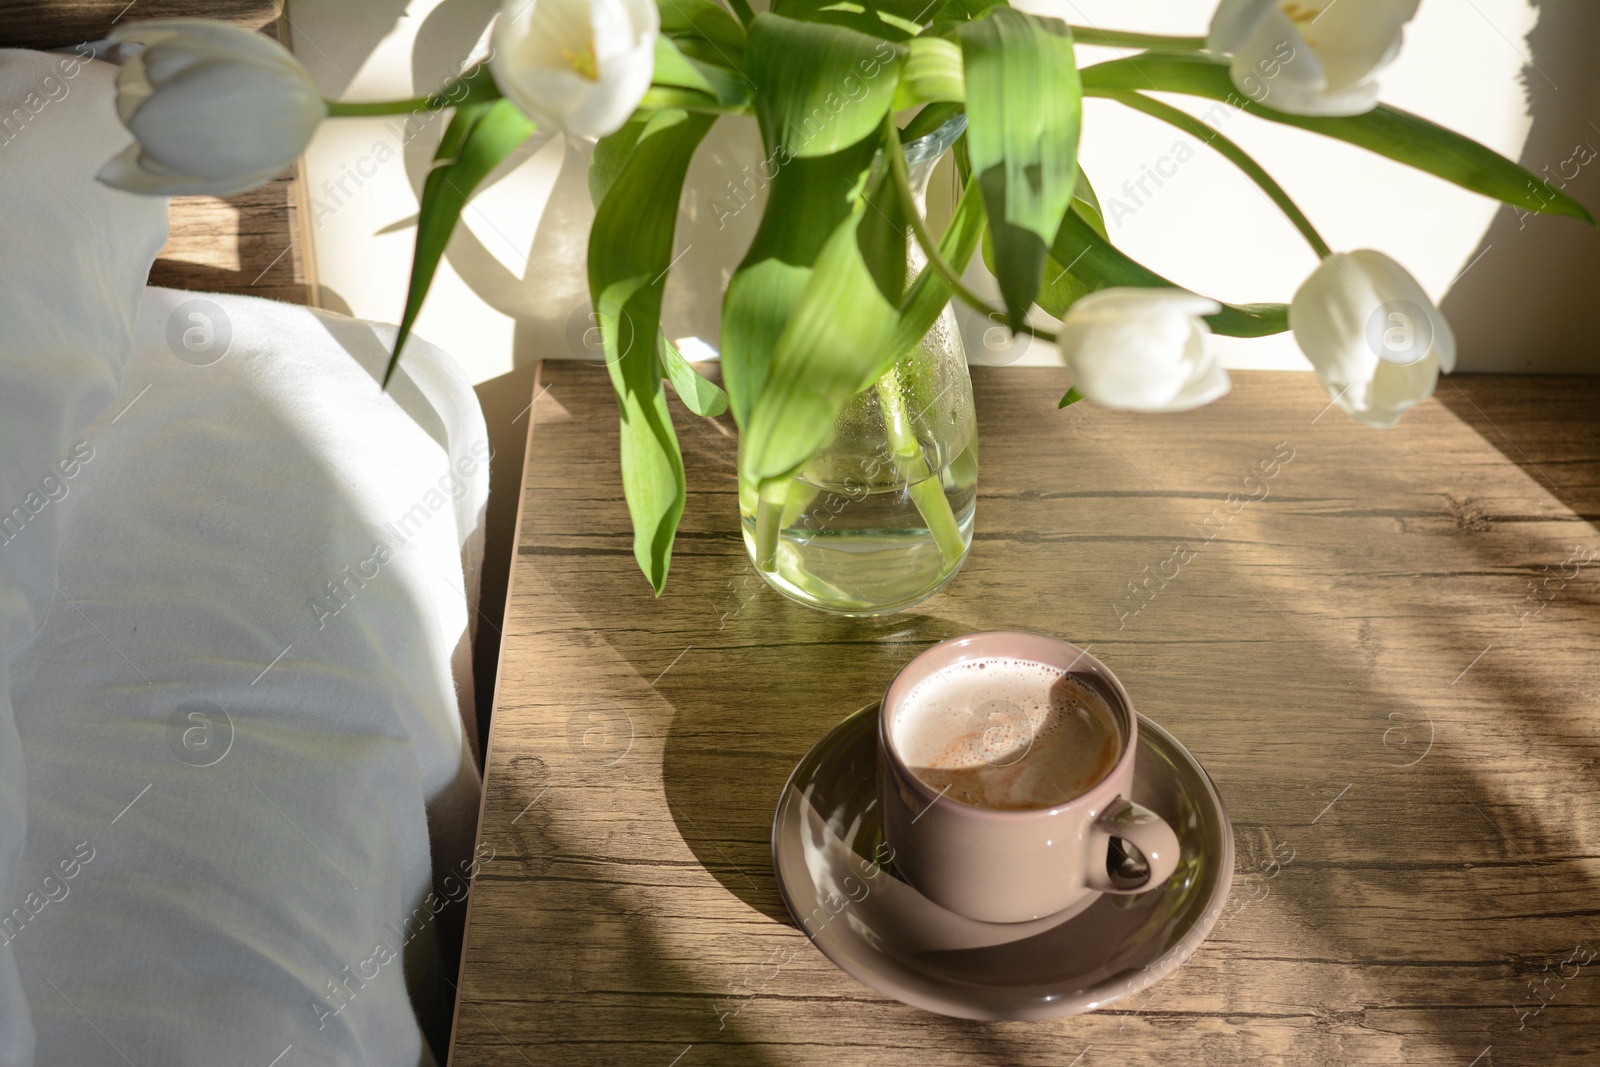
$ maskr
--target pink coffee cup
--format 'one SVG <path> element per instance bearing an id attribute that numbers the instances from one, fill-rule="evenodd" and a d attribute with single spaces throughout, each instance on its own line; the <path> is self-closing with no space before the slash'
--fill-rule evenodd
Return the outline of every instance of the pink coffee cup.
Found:
<path id="1" fill-rule="evenodd" d="M 966 635 L 935 644 L 906 664 L 887 689 L 879 717 L 879 800 L 885 838 L 893 850 L 895 871 L 930 900 L 967 918 L 1000 923 L 1030 921 L 1086 904 L 1101 893 L 1134 894 L 1161 886 L 1174 873 L 1180 851 L 1175 832 L 1160 816 L 1131 801 L 1137 750 L 1137 717 L 1124 687 L 1101 661 L 1066 642 L 1021 631 L 993 631 Z M 1058 669 L 1101 695 L 1120 731 L 1120 751 L 1110 771 L 1090 787 L 1053 807 L 1017 811 L 981 807 L 944 796 L 916 776 L 894 746 L 895 721 L 912 689 L 935 673 L 963 662 L 996 658 L 1034 661 Z M 1144 858 L 1144 873 L 1126 878 L 1117 841 L 1132 845 Z"/>

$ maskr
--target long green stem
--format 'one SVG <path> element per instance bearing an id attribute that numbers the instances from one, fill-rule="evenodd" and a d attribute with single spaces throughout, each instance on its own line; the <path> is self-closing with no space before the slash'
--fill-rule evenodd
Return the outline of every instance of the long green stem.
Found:
<path id="1" fill-rule="evenodd" d="M 966 286 L 960 276 L 944 258 L 918 207 L 909 183 L 909 175 L 892 113 L 886 117 L 885 151 L 897 193 L 917 241 L 922 249 L 930 267 L 943 277 L 957 297 L 974 309 L 992 319 L 1005 313 L 990 305 Z M 1025 325 L 1018 332 L 1055 344 L 1058 338 L 1053 333 Z"/>
<path id="2" fill-rule="evenodd" d="M 639 103 L 639 108 L 676 108 L 699 113 L 717 115 L 754 115 L 753 106 L 738 104 L 726 104 L 716 101 L 700 91 L 671 86 L 651 86 Z"/>
<path id="3" fill-rule="evenodd" d="M 325 101 L 330 117 L 344 117 L 407 114 L 417 111 L 428 110 L 435 101 L 435 97 L 424 96 L 405 100 L 370 102 Z"/>
<path id="4" fill-rule="evenodd" d="M 908 493 L 941 552 L 942 570 L 947 572 L 959 564 L 968 546 L 954 515 L 940 479 L 929 470 L 902 393 L 897 370 L 891 369 L 875 385 L 896 469 L 906 484 Z"/>
<path id="5" fill-rule="evenodd" d="M 501 94 L 493 78 L 492 70 L 488 61 L 481 61 L 451 80 L 437 92 L 424 96 L 401 100 L 365 102 L 324 101 L 329 117 L 350 117 L 435 112 L 451 107 L 459 107 L 465 104 L 499 99 Z"/>
<path id="6" fill-rule="evenodd" d="M 795 525 L 821 492 L 821 488 L 796 478 L 790 483 L 784 501 L 781 520 L 782 528 L 788 528 Z"/>
<path id="7" fill-rule="evenodd" d="M 1079 44 L 1142 49 L 1183 50 L 1204 50 L 1207 46 L 1207 39 L 1203 37 L 1172 36 L 1122 31 L 1070 25 L 1075 42 Z"/>
<path id="8" fill-rule="evenodd" d="M 760 484 L 758 491 L 755 538 L 756 544 L 756 564 L 759 570 L 773 574 L 777 569 L 776 554 L 783 523 L 783 514 L 792 479 L 788 478 L 766 480 Z"/>
<path id="9" fill-rule="evenodd" d="M 898 472 L 904 479 L 910 496 L 939 547 L 945 570 L 953 569 L 961 561 L 967 546 L 939 479 L 929 471 L 902 392 L 897 369 L 892 366 L 875 384 L 889 440 Z M 951 284 L 952 291 L 964 293 L 981 307 L 985 303 L 969 292 L 951 267 L 944 259 L 913 194 L 897 128 L 890 113 L 885 122 L 885 149 L 898 197 L 930 265 Z M 919 346 L 906 358 L 916 358 Z"/>
<path id="10" fill-rule="evenodd" d="M 1259 186 L 1297 229 L 1320 258 L 1326 259 L 1334 253 L 1309 220 L 1277 182 L 1255 161 L 1234 143 L 1208 124 L 1170 105 L 1135 92 L 1122 90 L 1085 90 L 1085 94 L 1107 98 L 1166 122 L 1199 138 L 1233 163 Z"/>

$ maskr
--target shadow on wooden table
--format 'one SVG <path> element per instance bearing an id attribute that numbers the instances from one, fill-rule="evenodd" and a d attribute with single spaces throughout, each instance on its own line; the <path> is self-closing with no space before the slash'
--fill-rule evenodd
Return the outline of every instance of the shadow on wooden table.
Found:
<path id="1" fill-rule="evenodd" d="M 913 1040 L 929 1064 L 1203 1063 L 1388 1064 L 1582 1063 L 1592 1059 L 1600 984 L 1572 977 L 1574 948 L 1600 945 L 1600 801 L 1592 665 L 1600 640 L 1600 565 L 1521 625 L 1526 583 L 1580 544 L 1600 549 L 1593 527 L 1574 514 L 1600 481 L 1593 431 L 1544 407 L 1588 402 L 1576 385 L 1553 397 L 1528 386 L 1525 425 L 1490 404 L 1525 387 L 1496 381 L 1473 419 L 1432 401 L 1383 434 L 1339 417 L 1311 377 L 1239 373 L 1231 396 L 1198 412 L 1152 419 L 1080 406 L 1056 413 L 1054 379 L 1028 370 L 974 375 L 980 413 L 1005 411 L 1021 429 L 985 437 L 977 538 L 964 575 L 914 615 L 848 621 L 794 608 L 751 572 L 738 533 L 730 438 L 680 419 L 691 493 L 666 593 L 657 601 L 632 563 L 627 515 L 615 490 L 614 403 L 603 375 L 552 372 L 552 397 L 566 414 L 538 424 L 514 605 L 507 638 L 536 648 L 525 684 L 503 693 L 484 834 L 520 836 L 472 906 L 480 974 L 503 975 L 538 953 L 526 990 L 500 1007 L 490 978 L 467 991 L 511 1041 L 591 1063 L 590 1030 L 615 1024 L 652 1056 L 674 1038 L 701 1063 L 897 1062 Z M 1126 683 L 1139 708 L 1181 738 L 1217 780 L 1239 837 L 1233 916 L 1176 975 L 1097 1014 L 1049 1023 L 971 1023 L 931 1016 L 866 991 L 807 948 L 785 913 L 770 872 L 769 823 L 787 774 L 829 726 L 878 695 L 903 663 L 938 638 L 1010 625 L 1088 644 Z M 592 707 L 626 711 L 632 755 L 577 778 L 570 724 Z M 1295 455 L 1265 491 L 1212 529 L 1205 525 L 1252 488 L 1240 481 L 1286 441 Z M 1127 588 L 1170 556 L 1176 542 L 1194 549 L 1179 577 L 1130 602 Z M 1558 488 L 1489 447 L 1491 419 Z M 551 778 L 516 782 L 515 762 L 542 743 Z M 771 984 L 738 985 L 776 957 L 787 961 Z M 462 1023 L 486 1048 L 499 1037 L 463 1010 Z M 751 1004 L 719 1030 L 719 1010 Z"/>
<path id="2" fill-rule="evenodd" d="M 848 620 L 799 609 L 765 586 L 748 564 L 739 532 L 730 438 L 705 425 L 680 422 L 678 433 L 690 465 L 689 500 L 665 594 L 656 600 L 632 559 L 627 514 L 615 492 L 615 403 L 606 377 L 595 368 L 547 367 L 552 394 L 542 402 L 534 442 L 516 584 L 506 625 L 508 648 L 525 650 L 502 678 L 481 834 L 499 853 L 476 883 L 455 1048 L 460 1063 L 515 1063 L 513 1047 L 544 1063 L 668 1062 L 694 1044 L 683 1063 L 753 1065 L 861 1059 L 853 1046 L 874 1047 L 910 1025 L 962 1063 L 1037 1064 L 1036 1047 L 1056 1030 L 1002 1028 L 929 1016 L 862 988 L 809 948 L 781 903 L 771 867 L 770 826 L 781 788 L 801 756 L 837 721 L 877 697 L 903 663 L 933 641 L 973 627 L 937 600 L 929 611 L 879 620 Z"/>
<path id="3" fill-rule="evenodd" d="M 1600 456 L 1600 377 L 1465 375 L 1441 376 L 1435 398 L 1576 515 L 1593 525 L 1600 521 L 1600 478 L 1594 473 Z"/>
<path id="4" fill-rule="evenodd" d="M 1600 631 L 1600 590 L 1579 562 L 1600 554 L 1593 524 L 1600 487 L 1600 380 L 1470 378 L 1441 382 L 1438 398 L 1381 439 L 1382 453 L 1338 419 L 1294 434 L 1298 456 L 1277 501 L 1260 509 L 1219 585 L 1244 587 L 1284 622 L 1282 652 L 1245 678 L 1276 679 L 1284 700 L 1277 730 L 1264 723 L 1260 764 L 1250 775 L 1235 775 L 1207 751 L 1221 738 L 1196 738 L 1233 805 L 1243 876 L 1271 882 L 1273 903 L 1254 921 L 1266 931 L 1231 929 L 1233 967 L 1249 969 L 1260 952 L 1295 958 L 1322 989 L 1303 1001 L 1289 982 L 1271 999 L 1317 1006 L 1318 1027 L 1392 1034 L 1406 1043 L 1406 1063 L 1430 1046 L 1465 1063 L 1516 1056 L 1591 1063 L 1598 991 L 1578 978 L 1578 963 L 1599 946 L 1600 806 L 1592 665 Z M 1292 769 L 1277 752 L 1286 728 L 1321 747 L 1321 761 Z M 1253 630 L 1247 606 L 1229 612 L 1234 629 Z M 1330 706 L 1295 706 L 1325 684 Z M 1315 482 L 1313 494 L 1296 500 L 1297 478 Z"/>
<path id="5" fill-rule="evenodd" d="M 908 614 L 880 620 L 841 619 L 797 608 L 763 585 L 745 560 L 741 545 L 735 565 L 759 587 L 742 610 L 746 617 L 723 632 L 736 643 L 747 621 L 751 632 L 766 631 L 780 617 L 795 641 L 831 655 L 830 669 L 795 678 L 791 664 L 788 680 L 775 686 L 770 680 L 783 677 L 785 652 L 794 657 L 794 648 L 749 649 L 750 665 L 742 670 L 728 663 L 726 680 L 683 679 L 684 690 L 701 689 L 714 698 L 701 701 L 664 680 L 660 688 L 677 709 L 665 745 L 662 774 L 664 791 L 680 833 L 701 862 L 736 898 L 770 918 L 796 926 L 777 890 L 771 855 L 771 824 L 784 784 L 809 747 L 846 716 L 876 699 L 901 665 L 928 644 L 962 632 L 960 625 L 933 616 Z M 743 694 L 738 702 L 715 698 L 730 691 Z"/>
<path id="6" fill-rule="evenodd" d="M 967 573 L 922 615 L 861 622 L 798 611 L 752 580 L 738 542 L 726 543 L 718 577 L 746 590 L 708 643 L 725 654 L 695 660 L 699 677 L 667 677 L 657 686 L 677 709 L 664 750 L 664 784 L 681 837 L 729 892 L 760 913 L 791 923 L 774 890 L 767 851 L 768 818 L 789 770 L 815 738 L 884 685 L 903 662 L 933 640 L 975 629 L 1017 624 L 1091 639 L 1139 695 L 1141 709 L 1179 731 L 1217 776 L 1240 832 L 1240 878 L 1258 878 L 1299 850 L 1269 904 L 1219 935 L 1196 962 L 1146 994 L 1070 1026 L 1100 1048 L 1185 1025 L 1175 1048 L 1216 1040 L 1219 1022 L 1281 1014 L 1275 1034 L 1235 1035 L 1234 1054 L 1282 1055 L 1289 1034 L 1299 1063 L 1347 1041 L 1410 1061 L 1470 1062 L 1486 1050 L 1582 1060 L 1596 1009 L 1581 985 L 1546 1004 L 1531 988 L 1600 937 L 1593 923 L 1600 882 L 1587 859 L 1600 852 L 1594 780 L 1600 757 L 1586 695 L 1570 667 L 1593 653 L 1596 594 L 1575 586 L 1529 647 L 1514 612 L 1528 577 L 1595 532 L 1572 513 L 1594 515 L 1600 455 L 1592 414 L 1597 382 L 1551 391 L 1534 381 L 1466 379 L 1387 436 L 1291 406 L 1263 411 L 1247 379 L 1238 383 L 1249 419 L 1220 437 L 1225 412 L 1163 427 L 1155 450 L 1136 418 L 1097 410 L 1055 444 L 1074 453 L 1088 495 L 1041 483 L 1015 497 L 997 489 L 1032 483 L 1012 466 L 1027 460 L 1027 446 L 991 437 L 979 540 Z M 1233 476 L 1282 435 L 1301 451 L 1270 498 L 1211 544 L 1169 600 L 1125 630 L 1100 622 L 1101 593 L 1167 537 L 1194 538 L 1180 518 L 1222 502 Z M 1059 1027 L 938 1021 L 991 1062 L 1015 1062 L 1003 1044 L 1029 1045 Z M 1175 489 L 1130 493 L 1140 475 L 1114 469 L 1129 463 Z M 1061 572 L 1047 604 L 1018 580 Z M 1199 644 L 1218 649 L 1210 673 L 1182 648 Z M 1535 508 L 1530 480 L 1557 500 Z M 797 680 L 795 658 L 818 666 Z M 1502 466 L 1485 441 L 1522 469 Z"/>

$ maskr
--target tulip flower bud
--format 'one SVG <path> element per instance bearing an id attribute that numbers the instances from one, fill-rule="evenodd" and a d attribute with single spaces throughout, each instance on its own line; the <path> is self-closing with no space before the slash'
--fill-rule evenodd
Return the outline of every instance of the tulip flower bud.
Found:
<path id="1" fill-rule="evenodd" d="M 303 150 L 328 108 L 304 68 L 282 46 L 262 35 L 230 24 L 201 20 L 161 20 L 125 25 L 109 38 L 130 53 L 117 77 L 117 111 L 137 141 L 100 171 L 100 182 L 129 192 L 164 195 L 203 194 L 226 196 L 267 182 L 289 165 Z"/>
<path id="2" fill-rule="evenodd" d="M 499 90 L 530 118 L 544 126 L 556 126 L 577 137 L 601 137 L 623 126 L 650 86 L 661 19 L 654 0 L 507 0 L 493 34 L 491 68 Z"/>
<path id="3" fill-rule="evenodd" d="M 1432 395 L 1440 371 L 1450 372 L 1455 366 L 1455 338 L 1446 320 L 1410 274 L 1390 257 L 1370 249 L 1330 256 L 1300 285 L 1289 308 L 1289 322 L 1294 336 L 1337 406 L 1368 427 L 1389 428 L 1397 424 L 1405 411 Z"/>
<path id="4" fill-rule="evenodd" d="M 1213 16 L 1207 41 L 1210 51 L 1231 56 L 1230 75 L 1236 87 L 1251 100 L 1283 112 L 1302 115 L 1353 115 L 1368 112 L 1379 102 L 1375 74 L 1393 60 L 1401 47 L 1403 27 L 1415 14 L 1420 0 L 1222 0 Z"/>
<path id="5" fill-rule="evenodd" d="M 1082 297 L 1069 308 L 1059 335 L 1059 347 L 1077 392 L 1103 406 L 1146 412 L 1182 411 L 1204 405 L 1229 392 L 1230 380 L 1209 345 L 1210 329 L 1201 317 L 1221 310 L 1217 302 L 1180 289 L 1120 287 L 1101 290 Z"/>

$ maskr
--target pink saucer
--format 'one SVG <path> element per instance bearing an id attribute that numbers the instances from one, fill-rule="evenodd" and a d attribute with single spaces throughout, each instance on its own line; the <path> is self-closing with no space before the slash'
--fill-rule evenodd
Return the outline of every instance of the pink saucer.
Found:
<path id="1" fill-rule="evenodd" d="M 818 742 L 799 764 L 784 788 L 774 819 L 772 841 L 776 879 L 789 911 L 825 955 L 860 982 L 908 1004 L 945 1015 L 977 1019 L 1041 1019 L 1098 1009 L 1147 987 L 1176 970 L 1198 948 L 1221 914 L 1232 881 L 1233 833 L 1222 802 L 1208 775 L 1181 744 L 1144 716 L 1140 716 L 1134 800 L 1166 818 L 1180 836 L 1181 854 L 1176 872 L 1164 885 L 1136 896 L 1102 896 L 1060 914 L 1025 923 L 997 924 L 971 920 L 938 907 L 896 876 L 879 827 L 876 792 L 877 703 L 850 715 Z"/>

